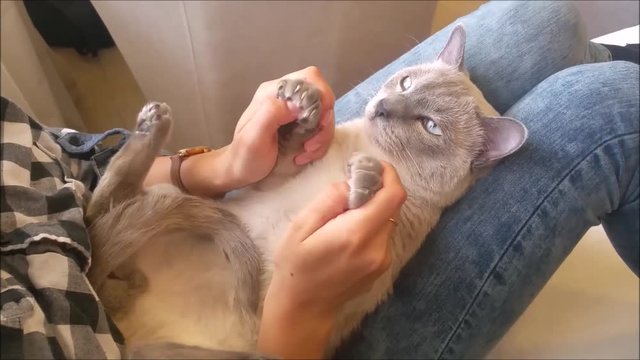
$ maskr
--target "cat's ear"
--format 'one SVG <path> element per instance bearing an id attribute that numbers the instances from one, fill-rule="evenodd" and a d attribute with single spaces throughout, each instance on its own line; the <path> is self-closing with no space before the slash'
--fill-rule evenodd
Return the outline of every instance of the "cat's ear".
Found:
<path id="1" fill-rule="evenodd" d="M 452 31 L 444 48 L 437 57 L 437 59 L 463 72 L 464 66 L 463 62 L 464 56 L 464 50 L 466 39 L 466 34 L 462 24 L 457 24 Z"/>
<path id="2" fill-rule="evenodd" d="M 520 121 L 506 117 L 484 117 L 482 123 L 485 130 L 486 141 L 485 145 L 485 149 L 473 162 L 473 167 L 482 167 L 491 166 L 501 159 L 517 151 L 524 143 L 528 136 L 528 130 Z"/>

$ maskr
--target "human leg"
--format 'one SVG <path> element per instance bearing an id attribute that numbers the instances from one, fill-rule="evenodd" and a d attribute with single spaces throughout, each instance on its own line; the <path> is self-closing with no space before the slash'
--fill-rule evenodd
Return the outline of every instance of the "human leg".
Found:
<path id="1" fill-rule="evenodd" d="M 338 353 L 338 357 L 416 357 L 477 358 L 486 354 L 524 310 L 589 227 L 604 221 L 609 235 L 620 253 L 637 273 L 638 231 L 638 169 L 639 157 L 638 66 L 627 62 L 610 62 L 572 67 L 549 77 L 523 97 L 506 114 L 524 122 L 530 130 L 529 140 L 520 151 L 497 166 L 489 176 L 480 180 L 465 197 L 446 212 L 423 246 L 403 271 L 395 285 L 395 292 L 373 315 L 366 319 L 362 329 Z"/>

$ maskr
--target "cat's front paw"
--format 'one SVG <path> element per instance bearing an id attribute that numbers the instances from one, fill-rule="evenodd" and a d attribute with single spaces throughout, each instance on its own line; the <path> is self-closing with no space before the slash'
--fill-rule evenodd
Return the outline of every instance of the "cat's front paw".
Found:
<path id="1" fill-rule="evenodd" d="M 291 131 L 295 134 L 305 136 L 313 133 L 319 127 L 320 113 L 320 102 L 321 94 L 320 90 L 313 85 L 301 79 L 283 79 L 278 83 L 277 94 L 277 98 L 289 102 L 298 109 L 299 115 Z"/>
<path id="2" fill-rule="evenodd" d="M 166 103 L 150 102 L 144 106 L 138 115 L 135 134 L 151 135 L 156 140 L 163 143 L 168 137 L 171 129 L 172 123 L 171 109 Z"/>
<path id="3" fill-rule="evenodd" d="M 382 186 L 382 175 L 383 167 L 379 160 L 373 157 L 359 153 L 355 153 L 350 159 L 347 165 L 348 181 L 350 188 L 348 203 L 349 209 L 355 209 L 365 204 Z"/>
<path id="4" fill-rule="evenodd" d="M 291 177 L 300 172 L 304 167 L 294 164 L 294 157 L 303 152 L 305 142 L 319 131 L 321 110 L 320 106 L 321 92 L 317 87 L 303 80 L 297 79 L 283 79 L 278 82 L 276 98 L 286 102 L 290 110 L 296 114 L 296 120 L 283 125 L 278 128 L 278 160 L 270 175 L 257 184 L 256 188 L 265 189 L 281 182 L 283 178 Z M 265 134 L 266 137 L 272 134 Z"/>

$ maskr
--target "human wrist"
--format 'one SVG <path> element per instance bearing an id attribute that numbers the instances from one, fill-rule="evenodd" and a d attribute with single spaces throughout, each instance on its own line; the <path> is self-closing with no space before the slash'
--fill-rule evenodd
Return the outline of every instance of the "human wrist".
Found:
<path id="1" fill-rule="evenodd" d="M 235 181 L 230 168 L 226 148 L 222 148 L 205 153 L 185 158 L 180 169 L 180 176 L 186 190 L 189 194 L 207 197 L 219 197 L 236 188 Z"/>

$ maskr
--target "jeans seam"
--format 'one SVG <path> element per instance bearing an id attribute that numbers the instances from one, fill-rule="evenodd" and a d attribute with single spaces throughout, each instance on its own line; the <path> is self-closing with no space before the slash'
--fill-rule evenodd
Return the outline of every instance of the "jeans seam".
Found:
<path id="1" fill-rule="evenodd" d="M 598 144 L 579 161 L 565 173 L 562 177 L 542 199 L 513 237 L 500 256 L 494 264 L 471 301 L 465 310 L 463 315 L 459 320 L 454 329 L 451 333 L 437 356 L 438 359 L 442 359 L 445 352 L 451 344 L 454 337 L 458 333 L 463 322 L 468 316 L 470 312 L 475 305 L 479 296 L 489 280 L 495 272 L 497 267 L 501 262 L 523 230 L 546 201 L 569 176 L 572 172 L 582 164 L 592 155 L 601 148 L 611 142 L 631 135 L 639 135 L 638 130 L 626 133 L 617 135 L 603 141 Z"/>
<path id="2" fill-rule="evenodd" d="M 624 210 L 625 210 L 625 208 L 632 206 L 639 202 L 640 198 L 636 197 L 636 198 L 619 206 L 615 211 Z M 608 213 L 607 215 L 609 215 Z"/>
<path id="3" fill-rule="evenodd" d="M 634 182 L 638 176 L 638 172 L 635 172 L 632 176 L 626 189 L 625 188 L 625 193 L 627 193 L 630 191 L 630 187 L 633 186 Z M 618 207 L 618 210 L 623 208 L 637 201 L 639 197 L 636 193 L 636 197 L 626 202 L 622 202 Z"/>

